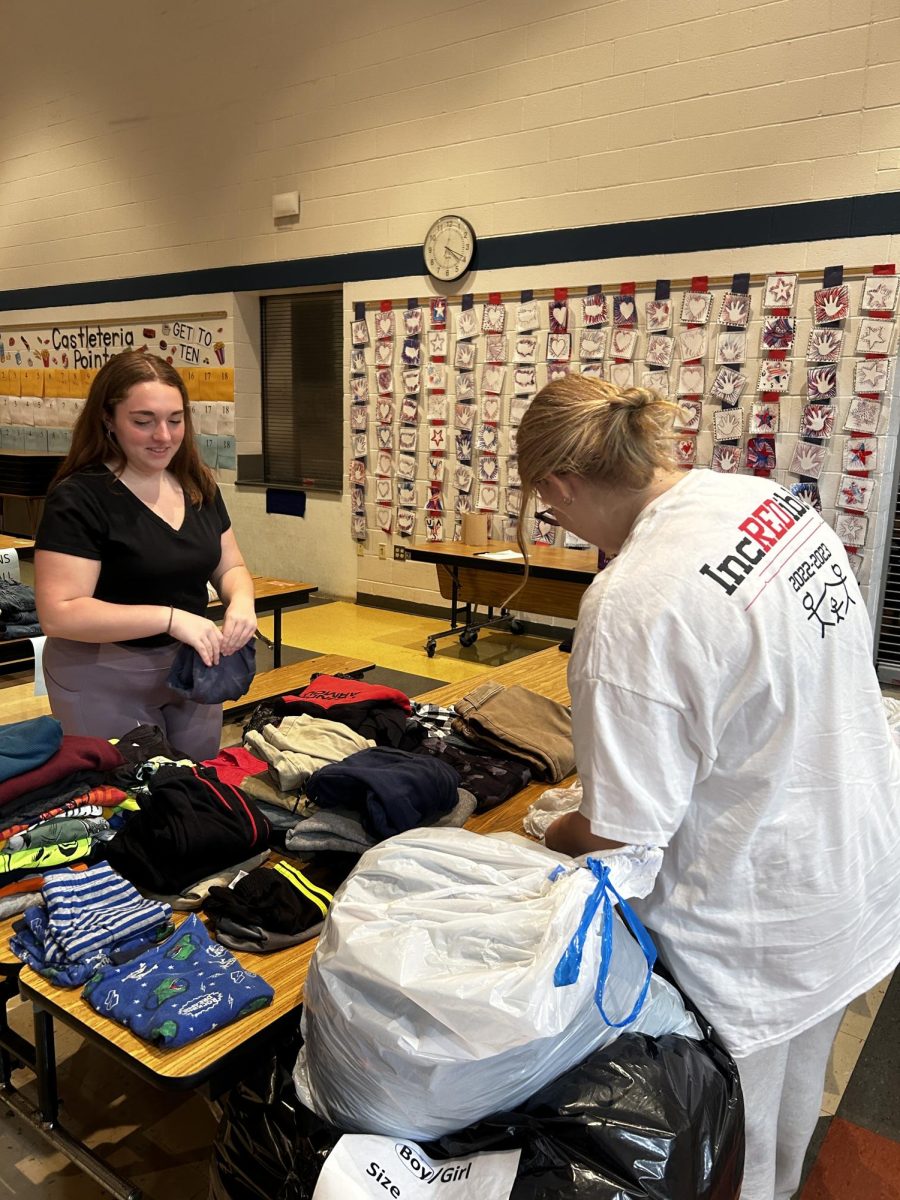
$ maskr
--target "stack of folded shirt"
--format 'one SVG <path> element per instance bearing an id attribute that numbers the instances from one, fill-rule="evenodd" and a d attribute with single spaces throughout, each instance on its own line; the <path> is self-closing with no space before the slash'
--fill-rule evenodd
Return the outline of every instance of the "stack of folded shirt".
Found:
<path id="1" fill-rule="evenodd" d="M 247 729 L 262 729 L 261 722 L 277 724 L 279 718 L 292 715 L 305 715 L 341 723 L 377 745 L 411 749 L 422 736 L 420 726 L 409 722 L 411 707 L 410 699 L 397 689 L 338 676 L 319 675 L 297 694 L 286 695 L 273 702 L 261 714 L 254 713 Z"/>
<path id="2" fill-rule="evenodd" d="M 0 583 L 0 637 L 8 640 L 27 637 L 40 637 L 42 632 L 35 609 L 35 600 L 33 588 L 20 583 Z"/>
<path id="3" fill-rule="evenodd" d="M 457 715 L 452 724 L 453 732 L 488 751 L 495 750 L 523 760 L 529 765 L 535 778 L 557 783 L 575 770 L 570 710 L 561 704 L 517 685 L 506 687 L 498 683 L 489 681 L 478 685 L 454 706 Z"/>
<path id="4" fill-rule="evenodd" d="M 83 983 L 101 966 L 132 956 L 168 935 L 172 928 L 171 909 L 166 905 L 144 899 L 132 886 L 105 863 L 79 871 L 66 869 L 48 872 L 43 887 L 44 907 L 30 907 L 14 926 L 15 933 L 10 943 L 12 951 L 36 971 L 63 986 L 77 986 Z"/>
<path id="5" fill-rule="evenodd" d="M 268 764 L 280 792 L 300 792 L 313 772 L 326 765 L 338 762 L 359 751 L 374 747 L 376 742 L 362 736 L 346 725 L 338 721 L 303 714 L 284 717 L 278 726 L 267 724 L 261 732 L 251 730 L 245 736 L 245 746 Z"/>

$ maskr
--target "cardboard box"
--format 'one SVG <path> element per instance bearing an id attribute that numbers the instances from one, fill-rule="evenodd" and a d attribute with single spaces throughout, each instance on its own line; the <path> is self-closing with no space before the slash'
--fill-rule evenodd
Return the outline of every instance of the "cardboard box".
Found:
<path id="1" fill-rule="evenodd" d="M 488 516 L 484 513 L 464 513 L 462 519 L 461 540 L 463 544 L 474 546 L 488 546 Z"/>

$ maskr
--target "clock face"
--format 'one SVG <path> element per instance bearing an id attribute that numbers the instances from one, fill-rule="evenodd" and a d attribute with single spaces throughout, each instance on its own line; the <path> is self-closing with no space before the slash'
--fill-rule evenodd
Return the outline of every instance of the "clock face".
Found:
<path id="1" fill-rule="evenodd" d="M 464 218 L 454 215 L 446 215 L 436 220 L 429 230 L 424 241 L 423 250 L 426 268 L 431 276 L 442 281 L 458 280 L 469 268 L 474 254 L 476 238 L 473 228 Z"/>

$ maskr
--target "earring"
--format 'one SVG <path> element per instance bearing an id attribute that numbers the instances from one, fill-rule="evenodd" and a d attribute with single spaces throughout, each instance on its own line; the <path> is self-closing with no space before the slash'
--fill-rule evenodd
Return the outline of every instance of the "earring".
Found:
<path id="1" fill-rule="evenodd" d="M 568 506 L 572 504 L 574 498 L 568 495 L 567 497 L 563 497 L 562 502 L 564 506 Z"/>

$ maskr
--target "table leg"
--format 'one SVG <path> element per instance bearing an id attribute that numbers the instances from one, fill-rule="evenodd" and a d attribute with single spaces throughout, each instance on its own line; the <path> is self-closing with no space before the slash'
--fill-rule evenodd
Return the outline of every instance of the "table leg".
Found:
<path id="1" fill-rule="evenodd" d="M 35 1005 L 33 1011 L 33 1016 L 39 1107 L 44 1122 L 51 1128 L 56 1126 L 58 1119 L 58 1096 L 53 1019 L 49 1014 Z"/>
<path id="2" fill-rule="evenodd" d="M 281 665 L 282 651 L 282 612 L 281 608 L 275 608 L 273 615 L 274 619 L 273 626 L 274 642 L 273 657 L 274 667 L 278 669 Z"/>

